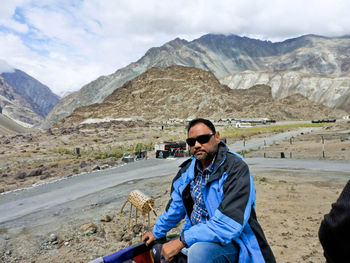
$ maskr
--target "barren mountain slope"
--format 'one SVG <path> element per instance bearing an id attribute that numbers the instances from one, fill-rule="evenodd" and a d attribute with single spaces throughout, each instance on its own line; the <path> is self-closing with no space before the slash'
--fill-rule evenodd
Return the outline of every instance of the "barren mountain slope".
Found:
<path id="1" fill-rule="evenodd" d="M 8 84 L 4 78 L 0 76 L 0 106 L 2 114 L 14 120 L 28 124 L 34 125 L 38 125 L 43 121 L 43 117 L 36 113 L 31 109 L 31 105 L 26 101 L 24 97 L 16 93 L 12 87 Z"/>
<path id="2" fill-rule="evenodd" d="M 317 76 L 295 71 L 273 72 L 262 72 L 247 71 L 229 75 L 220 80 L 221 83 L 228 86 L 233 89 L 247 89 L 254 85 L 260 84 L 271 86 L 273 98 L 280 99 L 293 94 L 299 93 L 313 101 L 327 106 L 331 108 L 336 108 L 344 110 L 350 113 L 350 77 L 342 76 L 344 77 Z"/>
<path id="3" fill-rule="evenodd" d="M 264 85 L 258 85 L 247 90 L 232 90 L 226 86 L 220 84 L 212 73 L 198 69 L 180 66 L 172 66 L 167 68 L 152 68 L 116 90 L 101 103 L 78 108 L 69 117 L 56 125 L 78 125 L 84 120 L 91 118 L 142 118 L 148 120 L 164 121 L 170 118 L 191 118 L 199 116 L 215 119 L 234 117 L 267 117 L 280 120 L 289 119 L 306 119 L 324 117 L 335 117 L 342 114 L 308 100 L 300 95 L 295 95 L 280 101 L 276 101 L 272 98 L 271 87 Z"/>
<path id="4" fill-rule="evenodd" d="M 259 72 L 263 71 L 268 72 L 294 71 L 313 75 L 316 82 L 322 77 L 343 77 L 350 74 L 350 37 L 338 37 L 331 38 L 312 35 L 307 35 L 276 43 L 232 35 L 218 35 L 208 34 L 190 42 L 176 38 L 160 47 L 152 48 L 139 60 L 107 76 L 103 76 L 88 84 L 75 94 L 75 99 L 64 98 L 52 111 L 45 121 L 45 127 L 49 127 L 53 123 L 71 114 L 74 109 L 78 107 L 95 103 L 100 103 L 116 89 L 122 86 L 125 82 L 130 80 L 149 69 L 156 66 L 165 67 L 173 65 L 180 65 L 212 71 L 216 77 L 220 79 L 230 74 L 242 72 L 248 70 Z M 313 99 L 313 93 L 309 93 L 310 97 L 301 92 L 302 94 L 320 104 L 319 100 Z M 332 101 L 338 98 L 335 93 L 335 97 L 327 96 L 328 101 Z M 269 84 L 265 83 L 253 83 L 250 87 L 256 84 Z M 294 90 L 289 95 L 300 92 Z M 339 104 L 333 103 L 337 109 Z M 349 89 L 350 85 L 344 86 Z"/>

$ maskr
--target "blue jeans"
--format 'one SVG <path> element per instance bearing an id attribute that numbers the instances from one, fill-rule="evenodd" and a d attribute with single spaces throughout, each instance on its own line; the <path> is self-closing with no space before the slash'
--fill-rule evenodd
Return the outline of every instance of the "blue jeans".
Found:
<path id="1" fill-rule="evenodd" d="M 187 249 L 185 247 L 181 252 L 187 256 L 187 262 L 190 263 L 233 263 L 237 262 L 238 254 L 238 250 L 236 246 L 232 243 L 226 245 L 222 245 L 217 243 L 207 242 L 197 242 Z"/>

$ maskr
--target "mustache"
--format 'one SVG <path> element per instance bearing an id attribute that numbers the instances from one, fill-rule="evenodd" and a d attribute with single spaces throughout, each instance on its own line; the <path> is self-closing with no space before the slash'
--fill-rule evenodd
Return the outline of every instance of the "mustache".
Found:
<path id="1" fill-rule="evenodd" d="M 195 154 L 199 152 L 203 152 L 207 153 L 207 151 L 203 149 L 198 149 L 194 151 L 194 155 Z"/>

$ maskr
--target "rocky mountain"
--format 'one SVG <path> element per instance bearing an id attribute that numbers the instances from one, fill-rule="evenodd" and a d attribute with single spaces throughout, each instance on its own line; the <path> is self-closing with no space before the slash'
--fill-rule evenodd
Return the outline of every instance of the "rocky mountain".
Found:
<path id="1" fill-rule="evenodd" d="M 245 71 L 243 72 L 229 75 L 221 79 L 221 83 L 226 85 L 233 89 L 248 89 L 252 86 L 257 85 L 269 85 L 272 89 L 272 96 L 278 99 L 280 99 L 293 94 L 298 93 L 317 103 L 325 105 L 331 108 L 335 108 L 344 110 L 350 112 L 350 76 L 333 77 L 312 75 L 298 71 L 270 72 L 261 72 Z"/>
<path id="2" fill-rule="evenodd" d="M 159 67 L 151 68 L 141 75 L 126 83 L 111 94 L 101 103 L 77 108 L 70 116 L 55 124 L 58 127 L 66 126 L 70 128 L 90 119 L 100 119 L 109 118 L 113 119 L 124 118 L 131 118 L 157 121 L 162 121 L 172 118 L 192 118 L 201 116 L 212 119 L 243 117 L 249 117 L 253 118 L 266 117 L 279 120 L 292 119 L 303 119 L 337 117 L 341 116 L 340 111 L 332 110 L 327 107 L 317 104 L 298 94 L 291 95 L 281 100 L 275 100 L 272 95 L 271 87 L 264 85 L 258 85 L 248 89 L 232 89 L 220 83 L 213 73 L 195 68 L 179 66 L 172 66 L 167 68 Z"/>
<path id="3" fill-rule="evenodd" d="M 342 37 L 332 38 L 313 35 L 307 35 L 276 43 L 232 35 L 217 35 L 209 34 L 190 42 L 178 39 L 169 42 L 160 47 L 150 49 L 140 60 L 125 67 L 108 76 L 103 76 L 85 86 L 79 91 L 63 99 L 52 111 L 45 120 L 46 127 L 68 115 L 77 107 L 101 102 L 116 89 L 120 87 L 126 82 L 153 67 L 165 67 L 173 65 L 181 65 L 199 68 L 213 72 L 217 78 L 221 79 L 231 74 L 249 70 L 255 72 L 268 72 L 272 73 L 288 71 L 292 71 L 312 76 L 316 82 L 319 78 L 330 77 L 335 78 L 348 76 L 350 72 L 350 37 Z M 333 103 L 337 98 L 329 97 L 325 103 L 336 107 L 342 107 L 349 99 L 347 98 L 345 102 Z M 281 94 L 289 94 L 300 93 L 300 91 L 289 88 L 289 92 L 281 92 Z M 319 95 L 308 94 L 307 98 L 314 99 Z M 284 89 L 284 85 L 280 85 L 279 89 Z M 350 86 L 344 86 L 346 90 Z M 319 88 L 314 85 L 315 90 Z M 315 100 L 316 103 L 322 102 Z"/>
<path id="4" fill-rule="evenodd" d="M 10 118 L 18 123 L 23 126 L 28 126 L 38 125 L 43 122 L 44 118 L 33 111 L 29 102 L 23 97 L 19 94 L 15 92 L 13 88 L 8 84 L 4 78 L 0 76 L 0 110 L 1 114 L 6 116 Z"/>
<path id="5" fill-rule="evenodd" d="M 32 77 L 20 70 L 16 69 L 12 72 L 5 72 L 0 74 L 13 89 L 15 93 L 19 94 L 30 106 L 30 109 L 42 117 L 46 117 L 51 110 L 59 101 L 60 97 L 53 93 L 48 87 Z"/>
<path id="6" fill-rule="evenodd" d="M 48 113 L 58 102 L 60 98 L 52 92 L 49 88 L 27 74 L 24 72 L 16 69 L 11 72 L 4 72 L 0 74 L 0 105 L 1 113 L 5 115 L 23 126 L 33 126 L 41 124 Z"/>

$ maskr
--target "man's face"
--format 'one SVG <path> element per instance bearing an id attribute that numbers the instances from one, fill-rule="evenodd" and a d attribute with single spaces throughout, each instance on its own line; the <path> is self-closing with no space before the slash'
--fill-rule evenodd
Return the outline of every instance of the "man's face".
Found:
<path id="1" fill-rule="evenodd" d="M 197 141 L 196 141 L 194 146 L 190 146 L 190 151 L 193 156 L 198 160 L 202 161 L 206 161 L 210 160 L 211 161 L 213 157 L 214 157 L 218 150 L 218 145 L 220 141 L 219 135 L 218 131 L 215 135 L 211 136 L 208 142 L 202 144 Z M 192 127 L 191 128 L 188 133 L 188 138 L 195 138 L 201 135 L 207 134 L 211 134 L 213 133 L 211 129 L 209 127 L 202 123 L 198 123 Z"/>

